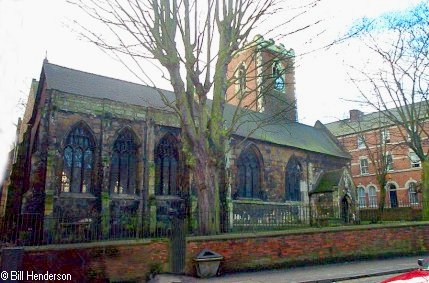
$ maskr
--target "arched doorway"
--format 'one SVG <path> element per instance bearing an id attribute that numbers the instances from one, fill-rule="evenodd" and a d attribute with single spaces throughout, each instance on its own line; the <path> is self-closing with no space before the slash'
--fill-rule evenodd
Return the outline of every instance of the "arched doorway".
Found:
<path id="1" fill-rule="evenodd" d="M 395 208 L 398 207 L 397 190 L 396 192 L 397 188 L 396 185 L 392 183 L 388 184 L 389 195 L 390 203 L 391 208 Z"/>
<path id="2" fill-rule="evenodd" d="M 350 222 L 350 206 L 349 201 L 347 196 L 344 196 L 341 201 L 340 207 L 341 211 L 341 218 L 345 224 Z"/>

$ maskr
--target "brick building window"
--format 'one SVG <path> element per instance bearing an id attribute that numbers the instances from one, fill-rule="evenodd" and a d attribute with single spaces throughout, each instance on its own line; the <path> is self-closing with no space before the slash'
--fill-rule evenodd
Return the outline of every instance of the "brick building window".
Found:
<path id="1" fill-rule="evenodd" d="M 361 175 L 369 174 L 369 172 L 368 159 L 366 158 L 360 158 L 360 171 Z"/>
<path id="2" fill-rule="evenodd" d="M 156 148 L 155 153 L 155 179 L 156 195 L 177 195 L 178 193 L 177 189 L 178 157 L 178 153 L 177 146 L 178 142 L 175 137 L 171 134 L 166 134 L 159 142 Z"/>
<path id="3" fill-rule="evenodd" d="M 361 186 L 360 185 L 357 189 L 358 199 L 358 204 L 360 208 L 362 208 L 366 207 L 366 197 L 365 188 Z"/>
<path id="4" fill-rule="evenodd" d="M 377 206 L 377 195 L 376 188 L 372 185 L 368 187 L 368 193 L 369 207 L 374 208 L 378 207 Z"/>
<path id="5" fill-rule="evenodd" d="M 110 192 L 118 194 L 135 194 L 136 190 L 137 161 L 136 150 L 136 144 L 134 140 L 133 133 L 129 130 L 124 130 L 117 138 L 114 144 L 110 168 L 111 172 L 110 177 Z"/>
<path id="6" fill-rule="evenodd" d="M 249 198 L 261 198 L 260 194 L 261 190 L 261 170 L 262 166 L 255 148 L 253 147 L 249 147 L 241 153 L 237 161 L 238 177 L 238 197 Z"/>
<path id="7" fill-rule="evenodd" d="M 365 147 L 365 137 L 362 135 L 358 135 L 357 141 L 357 145 L 358 149 L 364 149 Z"/>
<path id="8" fill-rule="evenodd" d="M 408 186 L 408 192 L 409 200 L 410 204 L 411 204 L 415 205 L 419 203 L 418 198 L 416 184 L 415 182 L 410 182 Z"/>
<path id="9" fill-rule="evenodd" d="M 94 141 L 90 132 L 84 125 L 78 125 L 71 131 L 67 137 L 63 154 L 63 167 L 61 179 L 61 192 L 70 192 L 85 193 L 91 191 L 92 181 L 94 146 Z"/>
<path id="10" fill-rule="evenodd" d="M 388 171 L 392 171 L 393 169 L 393 158 L 391 153 L 389 152 L 387 152 L 385 156 L 385 162 L 386 170 Z"/>
<path id="11" fill-rule="evenodd" d="M 301 199 L 301 195 L 300 184 L 302 173 L 301 165 L 296 158 L 295 156 L 291 157 L 287 164 L 286 169 L 286 178 L 285 182 L 286 186 L 285 199 L 291 201 L 300 201 Z"/>
<path id="12" fill-rule="evenodd" d="M 381 132 L 381 142 L 382 144 L 386 143 L 390 143 L 390 133 L 388 129 L 382 129 Z"/>
<path id="13" fill-rule="evenodd" d="M 409 154 L 410 164 L 411 164 L 411 168 L 416 168 L 421 167 L 421 163 L 419 158 L 415 152 L 411 150 L 410 150 Z"/>

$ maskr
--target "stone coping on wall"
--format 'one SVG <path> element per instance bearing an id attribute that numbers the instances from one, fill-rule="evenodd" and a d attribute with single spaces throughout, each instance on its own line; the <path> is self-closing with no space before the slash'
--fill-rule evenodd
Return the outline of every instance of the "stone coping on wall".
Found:
<path id="1" fill-rule="evenodd" d="M 187 242 L 191 242 L 213 240 L 217 240 L 221 241 L 223 240 L 240 239 L 247 238 L 270 237 L 276 237 L 284 235 L 314 234 L 317 233 L 327 233 L 343 231 L 350 231 L 367 230 L 389 228 L 400 228 L 418 226 L 429 226 L 429 221 L 421 221 L 419 222 L 410 222 L 392 223 L 380 224 L 358 225 L 343 226 L 329 227 L 320 227 L 297 229 L 289 230 L 267 231 L 232 233 L 228 233 L 216 235 L 202 236 L 191 236 L 186 238 Z"/>
<path id="2" fill-rule="evenodd" d="M 97 248 L 117 246 L 145 245 L 158 242 L 166 242 L 170 241 L 166 238 L 162 238 L 158 239 L 144 239 L 126 240 L 104 241 L 84 243 L 59 244 L 36 246 L 23 246 L 24 251 L 30 252 L 34 252 L 58 250 L 79 249 Z"/>
<path id="3" fill-rule="evenodd" d="M 301 201 L 294 201 L 276 202 L 264 201 L 260 199 L 248 198 L 238 198 L 232 200 L 233 204 L 235 203 L 242 204 L 249 204 L 268 205 L 285 206 L 296 205 L 303 205 L 305 204 Z"/>
<path id="4" fill-rule="evenodd" d="M 138 201 L 142 198 L 139 195 L 135 194 L 117 194 L 113 193 L 109 195 L 112 200 L 136 200 Z"/>
<path id="5" fill-rule="evenodd" d="M 91 199 L 96 199 L 96 197 L 91 193 L 86 193 L 68 192 L 62 192 L 57 196 L 54 197 L 64 198 L 63 199 L 70 198 L 74 198 Z"/>

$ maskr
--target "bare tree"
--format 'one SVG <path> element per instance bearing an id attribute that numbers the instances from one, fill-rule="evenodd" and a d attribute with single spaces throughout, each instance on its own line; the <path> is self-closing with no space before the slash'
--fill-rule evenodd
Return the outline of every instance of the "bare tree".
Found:
<path id="1" fill-rule="evenodd" d="M 363 103 L 370 106 L 381 113 L 386 119 L 396 126 L 405 143 L 415 152 L 422 162 L 422 189 L 424 205 L 423 214 L 424 219 L 429 219 L 429 153 L 425 141 L 428 137 L 427 119 L 428 115 L 429 75 L 429 2 L 425 1 L 410 10 L 403 13 L 394 13 L 386 15 L 375 20 L 364 19 L 357 27 L 361 32 L 358 36 L 373 55 L 370 64 L 365 68 L 354 67 L 353 81 L 358 88 L 363 99 Z"/>
<path id="2" fill-rule="evenodd" d="M 384 210 L 386 203 L 386 187 L 389 173 L 393 168 L 392 152 L 397 147 L 403 146 L 403 143 L 390 143 L 391 139 L 396 140 L 401 140 L 402 137 L 392 137 L 388 130 L 389 127 L 392 123 L 384 117 L 382 113 L 378 112 L 368 114 L 353 121 L 348 120 L 344 122 L 346 127 L 353 131 L 357 136 L 357 147 L 360 149 L 359 154 L 367 158 L 365 162 L 359 159 L 359 164 L 362 175 L 367 174 L 374 174 L 378 185 L 380 189 L 380 197 L 378 201 L 378 205 L 379 209 Z M 354 148 L 356 140 L 354 139 L 349 141 L 354 143 L 352 145 L 348 145 L 347 148 Z"/>
<path id="3" fill-rule="evenodd" d="M 278 11 L 279 3 L 275 0 L 265 0 L 261 1 L 249 0 L 232 1 L 208 0 L 206 2 L 189 0 L 87 0 L 76 0 L 70 2 L 77 5 L 91 17 L 105 26 L 110 34 L 114 36 L 114 40 L 108 40 L 88 26 L 82 26 L 84 36 L 105 50 L 111 51 L 119 58 L 124 55 L 131 61 L 135 63 L 136 69 L 126 66 L 139 77 L 143 75 L 146 81 L 151 81 L 151 76 L 146 74 L 142 60 L 148 59 L 159 63 L 164 76 L 171 84 L 174 94 L 173 101 L 165 96 L 163 92 L 159 91 L 166 105 L 176 114 L 180 121 L 183 146 L 182 150 L 186 156 L 186 162 L 193 172 L 193 180 L 198 192 L 199 232 L 202 234 L 219 233 L 219 192 L 224 185 L 221 180 L 225 180 L 225 145 L 229 138 L 241 124 L 256 117 L 256 112 L 236 109 L 230 123 L 225 123 L 224 110 L 226 102 L 225 94 L 229 86 L 237 82 L 241 76 L 228 77 L 228 67 L 233 57 L 254 44 L 248 38 L 253 29 L 259 24 Z M 238 105 L 243 106 L 241 101 L 245 101 L 246 95 L 240 95 Z M 243 119 L 243 112 L 252 117 Z M 301 8 L 310 9 L 314 3 Z M 212 100 L 207 99 L 212 95 Z M 293 102 L 291 109 L 295 107 Z"/>

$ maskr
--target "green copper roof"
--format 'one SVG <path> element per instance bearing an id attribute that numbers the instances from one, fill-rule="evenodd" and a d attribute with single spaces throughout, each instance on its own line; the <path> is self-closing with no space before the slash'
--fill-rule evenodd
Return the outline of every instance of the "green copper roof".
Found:
<path id="1" fill-rule="evenodd" d="M 284 45 L 281 43 L 276 45 L 274 40 L 272 39 L 266 40 L 260 35 L 256 35 L 253 40 L 253 41 L 257 46 L 257 48 L 261 50 L 264 49 L 284 56 L 291 57 L 295 56 L 295 53 L 293 49 L 286 49 Z"/>

